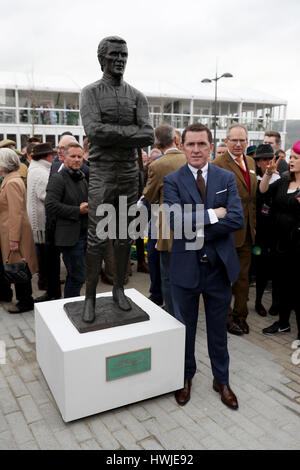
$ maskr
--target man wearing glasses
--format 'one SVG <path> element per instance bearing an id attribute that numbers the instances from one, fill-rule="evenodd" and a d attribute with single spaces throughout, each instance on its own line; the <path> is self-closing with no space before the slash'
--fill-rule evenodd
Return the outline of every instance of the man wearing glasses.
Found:
<path id="1" fill-rule="evenodd" d="M 72 135 L 62 135 L 60 139 L 57 148 L 57 155 L 53 161 L 51 169 L 50 176 L 55 173 L 60 172 L 63 167 L 63 163 L 65 158 L 64 151 L 65 147 L 69 145 L 71 143 L 77 143 L 76 138 Z"/>
<path id="2" fill-rule="evenodd" d="M 256 214 L 256 192 L 257 182 L 254 159 L 244 154 L 248 144 L 248 133 L 246 128 L 239 124 L 235 124 L 229 127 L 225 141 L 228 150 L 222 155 L 216 158 L 212 163 L 218 166 L 234 173 L 239 194 L 242 204 L 244 215 L 244 227 L 234 233 L 235 239 L 235 245 L 241 266 L 241 270 L 238 279 L 232 287 L 232 291 L 234 298 L 234 306 L 229 312 L 227 327 L 228 332 L 236 335 L 249 334 L 249 327 L 246 321 L 248 313 L 247 303 L 249 288 L 248 274 L 251 261 L 251 250 L 254 243 L 255 236 Z"/>

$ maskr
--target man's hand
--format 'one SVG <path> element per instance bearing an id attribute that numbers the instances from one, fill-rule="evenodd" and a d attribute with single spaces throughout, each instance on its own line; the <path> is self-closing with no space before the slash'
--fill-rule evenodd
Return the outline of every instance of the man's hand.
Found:
<path id="1" fill-rule="evenodd" d="M 88 212 L 88 203 L 86 202 L 84 202 L 80 204 L 80 214 L 87 214 Z"/>
<path id="2" fill-rule="evenodd" d="M 215 208 L 214 210 L 216 215 L 218 219 L 224 218 L 226 216 L 227 212 L 226 208 L 222 207 L 218 207 L 220 208 Z"/>
<path id="3" fill-rule="evenodd" d="M 19 249 L 19 242 L 15 241 L 10 241 L 9 243 L 10 247 L 10 251 L 18 251 Z"/>

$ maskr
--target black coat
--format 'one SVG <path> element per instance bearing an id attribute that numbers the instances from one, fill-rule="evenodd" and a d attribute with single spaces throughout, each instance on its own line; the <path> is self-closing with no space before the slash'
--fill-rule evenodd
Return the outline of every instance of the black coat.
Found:
<path id="1" fill-rule="evenodd" d="M 271 214 L 273 230 L 273 236 L 275 247 L 275 251 L 278 253 L 285 253 L 300 254 L 300 205 L 295 196 L 296 193 L 287 193 L 289 182 L 288 178 L 282 178 L 271 184 L 266 194 L 272 198 Z"/>
<path id="2" fill-rule="evenodd" d="M 80 204 L 83 202 L 88 202 L 88 185 L 85 177 L 82 173 L 82 179 L 76 181 L 64 167 L 59 173 L 55 173 L 49 180 L 47 188 L 47 193 L 45 202 L 47 219 L 55 220 L 54 237 L 54 242 L 56 246 L 74 246 L 78 241 L 83 229 L 87 229 L 87 214 L 84 215 L 80 214 Z"/>

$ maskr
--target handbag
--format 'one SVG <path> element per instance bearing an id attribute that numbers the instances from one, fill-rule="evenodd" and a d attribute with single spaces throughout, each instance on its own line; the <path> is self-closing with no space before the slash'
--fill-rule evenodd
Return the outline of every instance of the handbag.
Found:
<path id="1" fill-rule="evenodd" d="M 6 281 L 11 284 L 14 283 L 14 284 L 21 283 L 25 283 L 31 280 L 32 276 L 30 270 L 26 261 L 22 256 L 21 252 L 22 261 L 18 263 L 9 263 L 9 259 L 12 252 L 10 250 L 7 260 L 3 266 L 4 270 L 4 276 Z"/>

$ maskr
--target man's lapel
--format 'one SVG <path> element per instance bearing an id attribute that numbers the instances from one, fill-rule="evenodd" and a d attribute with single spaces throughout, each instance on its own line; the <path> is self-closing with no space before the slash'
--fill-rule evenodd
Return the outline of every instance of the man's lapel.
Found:
<path id="1" fill-rule="evenodd" d="M 251 193 L 250 193 L 252 197 L 255 197 L 257 185 L 257 177 L 255 169 L 255 164 L 252 158 L 253 157 L 246 156 L 246 161 L 250 178 L 250 183 Z"/>
<path id="2" fill-rule="evenodd" d="M 247 189 L 248 191 L 248 187 L 242 174 L 238 166 L 228 152 L 225 152 L 224 156 L 223 154 L 223 157 L 226 161 L 231 172 L 232 171 L 234 173 L 241 182 Z"/>
<path id="3" fill-rule="evenodd" d="M 217 168 L 209 163 L 208 164 L 207 182 L 206 185 L 206 207 L 211 208 L 213 207 L 216 189 L 216 178 L 214 177 L 214 173 L 216 169 Z"/>
<path id="4" fill-rule="evenodd" d="M 187 164 L 182 167 L 183 175 L 182 182 L 188 192 L 191 196 L 195 202 L 195 203 L 199 204 L 203 203 L 199 192 L 197 186 L 194 176 L 188 166 L 188 164 Z"/>

